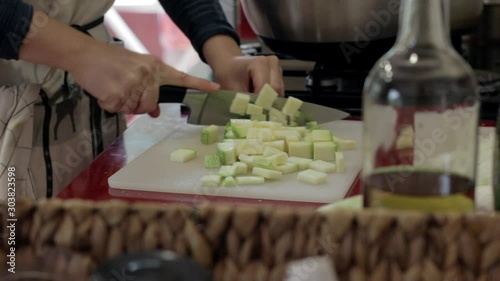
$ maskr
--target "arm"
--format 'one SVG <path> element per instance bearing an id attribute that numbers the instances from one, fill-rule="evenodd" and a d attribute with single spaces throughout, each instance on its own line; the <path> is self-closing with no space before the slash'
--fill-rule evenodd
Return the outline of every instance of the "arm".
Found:
<path id="1" fill-rule="evenodd" d="M 268 82 L 280 95 L 284 95 L 281 66 L 276 56 L 245 57 L 239 46 L 240 42 L 239 36 L 227 21 L 220 4 L 219 0 L 159 0 L 165 10 L 171 18 L 190 40 L 202 60 L 210 65 L 214 72 L 216 78 L 225 89 L 238 91 L 257 92 Z"/>
<path id="2" fill-rule="evenodd" d="M 51 18 L 42 12 L 35 10 L 30 18 L 27 11 L 21 21 L 27 22 L 25 35 L 6 53 L 6 57 L 16 58 L 38 64 L 42 64 L 66 70 L 72 74 L 78 84 L 96 98 L 103 109 L 112 112 L 119 112 L 135 114 L 149 113 L 154 117 L 159 115 L 158 98 L 160 85 L 169 85 L 187 87 L 209 92 L 218 90 L 218 85 L 206 80 L 190 76 L 162 63 L 159 59 L 149 55 L 138 54 L 116 46 L 99 41 Z M 6 18 L 0 17 L 0 34 L 2 41 L 16 30 L 9 27 L 8 22 L 1 22 Z M 14 0 L 0 0 L 2 12 L 6 6 L 2 5 Z"/>

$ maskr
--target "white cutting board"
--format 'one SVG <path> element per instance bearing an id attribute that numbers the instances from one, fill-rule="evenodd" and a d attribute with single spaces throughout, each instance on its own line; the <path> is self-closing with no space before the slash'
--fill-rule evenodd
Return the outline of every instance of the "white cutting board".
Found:
<path id="1" fill-rule="evenodd" d="M 185 124 L 173 129 L 171 133 L 158 143 L 130 162 L 120 170 L 109 178 L 108 182 L 111 189 L 158 192 L 231 197 L 288 201 L 323 203 L 329 203 L 343 199 L 361 170 L 362 164 L 362 122 L 356 121 L 346 121 L 342 120 L 321 124 L 323 128 L 332 130 L 334 134 L 342 138 L 356 140 L 358 145 L 356 150 L 344 152 L 346 173 L 340 174 L 329 174 L 326 184 L 317 186 L 302 183 L 297 180 L 297 173 L 285 175 L 282 180 L 274 181 L 268 181 L 263 185 L 231 187 L 205 188 L 200 185 L 200 178 L 207 174 L 216 174 L 218 169 L 204 169 L 204 155 L 215 153 L 216 145 L 201 145 L 200 140 L 200 131 L 206 126 L 200 126 Z M 180 148 L 194 148 L 197 152 L 197 158 L 187 163 L 175 163 L 170 161 L 170 152 Z M 223 127 L 219 127 L 219 132 L 222 137 Z"/>

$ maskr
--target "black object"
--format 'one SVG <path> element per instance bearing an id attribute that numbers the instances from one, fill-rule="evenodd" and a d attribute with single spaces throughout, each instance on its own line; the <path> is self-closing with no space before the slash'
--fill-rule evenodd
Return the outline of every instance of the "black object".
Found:
<path id="1" fill-rule="evenodd" d="M 105 281 L 122 280 L 145 281 L 212 281 L 211 273 L 200 265 L 192 260 L 178 255 L 169 251 L 152 251 L 154 252 L 137 253 L 118 257 L 102 264 L 91 277 L 89 281 Z"/>

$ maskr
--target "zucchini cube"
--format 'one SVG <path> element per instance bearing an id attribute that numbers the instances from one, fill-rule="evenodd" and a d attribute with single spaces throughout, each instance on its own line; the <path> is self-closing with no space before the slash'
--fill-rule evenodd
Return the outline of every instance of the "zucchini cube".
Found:
<path id="1" fill-rule="evenodd" d="M 268 110 L 271 109 L 274 102 L 278 96 L 278 94 L 269 84 L 265 84 L 263 88 L 261 89 L 255 102 L 255 106 L 256 105 Z"/>
<path id="2" fill-rule="evenodd" d="M 237 92 L 231 104 L 230 109 L 230 113 L 241 115 L 245 115 L 246 111 L 247 108 L 250 101 L 250 95 L 242 94 Z"/>
<path id="3" fill-rule="evenodd" d="M 314 155 L 313 159 L 316 160 L 331 161 L 335 161 L 335 154 L 337 146 L 334 142 L 314 142 Z"/>
<path id="4" fill-rule="evenodd" d="M 288 155 L 291 157 L 297 157 L 309 159 L 313 159 L 313 152 L 314 150 L 313 143 L 309 142 L 290 142 L 288 145 Z"/>

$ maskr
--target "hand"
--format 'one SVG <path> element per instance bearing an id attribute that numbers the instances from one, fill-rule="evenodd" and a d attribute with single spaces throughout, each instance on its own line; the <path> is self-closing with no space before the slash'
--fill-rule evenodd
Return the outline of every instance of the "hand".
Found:
<path id="1" fill-rule="evenodd" d="M 164 85 L 170 85 L 190 88 L 208 92 L 213 92 L 219 90 L 219 85 L 206 80 L 191 76 L 177 70 L 163 63 L 153 56 L 134 53 L 122 48 L 98 42 L 94 47 L 90 48 L 74 62 L 70 70 L 78 83 L 92 95 L 96 97 L 101 108 L 109 112 L 118 112 L 132 114 L 141 114 L 148 113 L 153 117 L 159 116 L 159 108 L 158 104 L 159 94 L 159 86 Z"/>
<path id="2" fill-rule="evenodd" d="M 258 93 L 267 82 L 274 89 L 280 96 L 284 96 L 284 86 L 281 66 L 279 60 L 276 56 L 259 56 L 251 57 L 243 55 L 239 47 L 233 39 L 227 36 L 221 35 L 210 38 L 204 45 L 203 52 L 208 63 L 212 68 L 216 77 L 222 88 L 229 90 Z"/>
<path id="3" fill-rule="evenodd" d="M 39 21 L 44 19 L 45 25 L 36 27 L 36 20 L 30 27 L 29 32 L 19 50 L 20 59 L 34 63 L 47 65 L 65 70 L 72 74 L 78 84 L 96 98 L 103 109 L 112 112 L 135 114 L 147 113 L 156 118 L 159 114 L 159 107 L 157 103 L 159 96 L 159 85 L 166 85 L 179 86 L 209 92 L 217 91 L 220 86 L 209 81 L 187 75 L 161 62 L 153 56 L 137 54 L 122 48 L 101 42 L 51 18 L 42 12 L 36 10 L 33 17 Z"/>
<path id="4" fill-rule="evenodd" d="M 214 64 L 213 69 L 217 80 L 223 88 L 236 91 L 253 92 L 258 93 L 266 83 L 271 85 L 271 86 L 280 96 L 284 96 L 284 87 L 282 73 L 282 69 L 279 63 L 279 59 L 275 56 L 259 56 L 255 57 L 239 56 L 235 56 L 224 60 L 223 60 Z"/>

